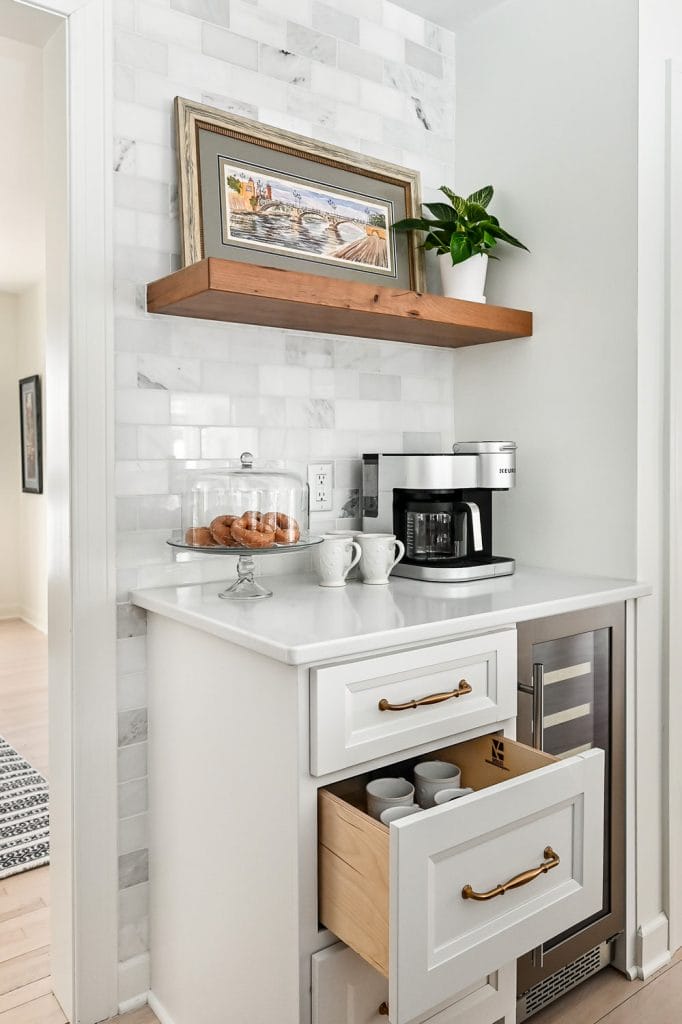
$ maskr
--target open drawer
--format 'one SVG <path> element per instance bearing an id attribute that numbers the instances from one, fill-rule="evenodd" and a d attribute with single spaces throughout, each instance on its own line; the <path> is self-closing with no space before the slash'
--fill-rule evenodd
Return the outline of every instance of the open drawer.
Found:
<path id="1" fill-rule="evenodd" d="M 604 753 L 597 749 L 563 760 L 494 734 L 431 752 L 427 757 L 457 763 L 462 771 L 462 784 L 476 791 L 453 802 L 401 819 L 387 827 L 365 813 L 365 784 L 379 775 L 409 776 L 416 759 L 338 783 L 319 791 L 319 915 L 322 923 L 389 979 L 390 1024 L 407 1024 L 447 1000 L 475 981 L 599 910 L 602 904 Z"/>

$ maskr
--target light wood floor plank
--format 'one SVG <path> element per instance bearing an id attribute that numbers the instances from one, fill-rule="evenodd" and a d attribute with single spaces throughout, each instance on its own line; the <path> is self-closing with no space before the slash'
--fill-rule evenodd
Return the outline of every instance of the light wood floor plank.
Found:
<path id="1" fill-rule="evenodd" d="M 47 945 L 16 957 L 0 963 L 0 995 L 5 995 L 17 989 L 22 989 L 31 984 L 50 977 L 50 949 Z"/>
<path id="2" fill-rule="evenodd" d="M 68 1024 L 66 1019 L 59 1005 L 52 995 L 48 995 L 31 1001 L 15 1008 L 10 1009 L 0 1014 L 0 1024 Z"/>
<path id="3" fill-rule="evenodd" d="M 49 976 L 33 982 L 20 988 L 16 988 L 9 992 L 0 996 L 0 1014 L 6 1011 L 37 1000 L 40 997 L 52 994 L 52 981 Z"/>
<path id="4" fill-rule="evenodd" d="M 631 999 L 624 1002 L 601 1019 L 603 1024 L 654 1024 L 679 1024 L 682 1019 L 682 964 L 678 963 L 656 977 Z"/>

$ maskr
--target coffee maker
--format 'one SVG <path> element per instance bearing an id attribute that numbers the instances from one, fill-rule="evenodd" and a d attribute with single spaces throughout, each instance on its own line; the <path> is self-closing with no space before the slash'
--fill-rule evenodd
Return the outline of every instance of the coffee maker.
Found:
<path id="1" fill-rule="evenodd" d="M 515 486 L 515 442 L 458 442 L 453 445 L 452 454 L 364 454 L 363 459 L 362 522 L 364 531 L 394 533 L 405 545 L 405 558 L 393 569 L 393 574 L 425 581 L 444 582 L 470 581 L 512 574 L 515 568 L 514 558 L 493 555 L 492 532 L 492 493 L 496 490 L 509 490 Z"/>

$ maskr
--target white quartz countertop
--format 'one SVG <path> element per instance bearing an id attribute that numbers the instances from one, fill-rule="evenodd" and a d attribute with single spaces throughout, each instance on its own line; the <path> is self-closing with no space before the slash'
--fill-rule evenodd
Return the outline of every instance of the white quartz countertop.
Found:
<path id="1" fill-rule="evenodd" d="M 519 567 L 514 575 L 481 582 L 451 584 L 429 583 L 394 577 L 387 586 L 369 586 L 355 581 L 340 589 L 320 588 L 312 575 L 272 576 L 266 581 L 274 593 L 273 598 L 251 602 L 222 601 L 218 596 L 226 583 L 195 584 L 133 591 L 133 604 L 289 664 L 300 665 L 391 649 L 405 644 L 438 640 L 466 633 L 503 626 L 540 617 L 619 602 L 651 593 L 650 585 L 628 580 L 568 575 L 549 570 Z"/>

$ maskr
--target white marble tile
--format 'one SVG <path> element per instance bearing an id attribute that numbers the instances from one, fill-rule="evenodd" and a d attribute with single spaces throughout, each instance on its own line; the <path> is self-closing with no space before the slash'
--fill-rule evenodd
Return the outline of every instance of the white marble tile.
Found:
<path id="1" fill-rule="evenodd" d="M 230 425 L 237 427 L 249 426 L 266 427 L 284 427 L 287 423 L 287 400 L 282 397 L 268 396 L 264 397 L 235 397 L 231 402 L 231 408 Z"/>
<path id="2" fill-rule="evenodd" d="M 135 500 L 137 508 L 138 528 L 142 530 L 165 529 L 170 530 L 180 528 L 180 508 L 181 500 L 178 494 L 171 493 L 160 495 L 136 496 Z"/>
<path id="3" fill-rule="evenodd" d="M 126 925 L 142 920 L 147 916 L 149 909 L 149 883 L 143 883 L 119 893 L 118 906 L 119 920 L 121 924 Z"/>
<path id="4" fill-rule="evenodd" d="M 162 214 L 168 216 L 170 207 L 170 191 L 167 183 L 163 182 L 147 180 L 121 173 L 115 176 L 114 185 L 114 196 L 117 209 L 126 208 L 138 211 Z M 135 149 L 136 157 L 141 144 L 136 143 Z"/>
<path id="5" fill-rule="evenodd" d="M 360 436 L 356 430 L 322 429 L 311 430 L 309 442 L 310 446 L 310 461 L 316 461 L 324 459 L 335 459 L 341 457 L 349 457 L 357 455 L 361 445 Z"/>
<path id="6" fill-rule="evenodd" d="M 362 477 L 362 463 L 360 459 L 336 459 L 334 467 L 334 482 L 335 486 L 341 489 L 356 489 L 361 487 Z"/>
<path id="7" fill-rule="evenodd" d="M 119 881 L 119 886 L 121 890 L 149 881 L 149 850 L 138 850 L 125 854 L 120 854 L 118 859 Z"/>
<path id="8" fill-rule="evenodd" d="M 441 55 L 437 52 L 408 39 L 405 44 L 405 58 L 407 63 L 421 70 L 434 77 L 442 79 L 443 75 L 443 60 Z"/>
<path id="9" fill-rule="evenodd" d="M 134 708 L 146 706 L 147 696 L 147 686 L 146 671 L 141 671 L 120 673 L 117 682 L 117 707 L 119 711 L 130 710 Z"/>
<path id="10" fill-rule="evenodd" d="M 145 812 L 148 808 L 147 779 L 139 779 L 124 783 L 118 786 L 118 812 L 119 818 L 125 818 Z"/>
<path id="11" fill-rule="evenodd" d="M 383 59 L 378 55 L 341 40 L 339 44 L 338 55 L 338 68 L 353 75 L 369 79 L 380 83 L 383 78 Z"/>
<path id="12" fill-rule="evenodd" d="M 162 389 L 175 392 L 185 392 L 199 390 L 201 383 L 201 362 L 197 359 L 177 358 L 143 353 L 138 356 L 138 376 L 145 379 L 138 382 L 141 387 Z"/>
<path id="13" fill-rule="evenodd" d="M 205 22 L 202 27 L 202 52 L 208 56 L 213 57 L 225 62 L 254 70 L 258 67 L 258 43 L 254 40 Z"/>
<path id="14" fill-rule="evenodd" d="M 114 32 L 114 62 L 133 67 L 153 71 L 159 74 L 166 74 L 168 69 L 168 52 L 164 43 L 145 38 L 117 27 Z"/>
<path id="15" fill-rule="evenodd" d="M 127 602 L 122 602 L 117 604 L 116 610 L 117 616 L 117 638 L 122 639 L 145 635 L 147 623 L 146 620 L 146 612 L 142 609 Z"/>
<path id="16" fill-rule="evenodd" d="M 116 415 L 118 423 L 151 424 L 161 424 L 169 422 L 170 412 L 170 400 L 168 392 L 163 390 L 149 390 L 137 388 L 130 389 L 126 388 L 118 391 L 116 395 Z"/>
<path id="17" fill-rule="evenodd" d="M 394 3 L 386 2 L 383 6 L 383 12 L 382 25 L 391 31 L 407 39 L 413 40 L 419 43 L 425 43 L 425 20 L 417 14 L 398 6 Z"/>
<path id="18" fill-rule="evenodd" d="M 382 21 L 384 0 L 325 0 L 329 5 L 333 7 L 341 10 L 356 17 L 365 19 L 375 23 L 375 29 L 377 31 L 376 25 Z"/>
<path id="19" fill-rule="evenodd" d="M 327 4 L 314 0 L 312 10 L 312 18 L 313 28 L 320 32 L 333 36 L 339 40 L 357 44 L 359 40 L 359 19 Z"/>
<path id="20" fill-rule="evenodd" d="M 115 458 L 118 460 L 134 460 L 138 458 L 137 445 L 137 428 L 131 424 L 116 424 L 115 429 Z"/>
<path id="21" fill-rule="evenodd" d="M 118 851 L 120 855 L 149 847 L 149 814 L 141 814 L 119 821 L 118 840 Z"/>
<path id="22" fill-rule="evenodd" d="M 362 424 L 363 430 L 383 430 L 387 431 L 402 429 L 402 409 L 400 403 L 387 401 L 383 402 L 375 402 L 339 399 L 335 404 L 336 428 L 340 430 L 352 430 Z"/>
<path id="23" fill-rule="evenodd" d="M 405 431 L 403 435 L 402 451 L 408 453 L 439 453 L 449 450 L 442 447 L 441 438 L 441 434 L 437 432 L 415 432 Z"/>
<path id="24" fill-rule="evenodd" d="M 145 918 L 137 922 L 130 924 L 124 924 L 120 926 L 119 931 L 118 951 L 119 961 L 124 962 L 145 952 L 149 949 L 149 920 Z"/>
<path id="25" fill-rule="evenodd" d="M 122 747 L 118 751 L 118 778 L 119 784 L 146 777 L 147 773 L 147 740 Z"/>
<path id="26" fill-rule="evenodd" d="M 135 98 L 135 72 L 132 67 L 116 64 L 113 69 L 113 95 L 116 100 L 124 102 L 133 102 Z"/>
<path id="27" fill-rule="evenodd" d="M 354 75 L 320 63 L 312 63 L 311 72 L 310 87 L 313 95 L 321 95 L 336 100 L 341 96 L 346 103 L 360 103 L 361 80 Z M 344 145 L 343 139 L 335 139 L 337 144 Z"/>
<path id="28" fill-rule="evenodd" d="M 259 374 L 260 393 L 264 395 L 278 395 L 292 397 L 309 395 L 311 385 L 310 370 L 304 367 L 286 365 L 288 366 L 261 366 Z"/>
<path id="29" fill-rule="evenodd" d="M 185 460 L 199 458 L 201 453 L 199 427 L 163 426 L 140 426 L 138 430 L 138 456 L 142 459 L 164 459 L 169 458 Z"/>
<path id="30" fill-rule="evenodd" d="M 139 212 L 136 218 L 136 244 L 140 246 L 147 246 L 153 249 L 176 253 L 180 252 L 179 235 L 177 227 L 177 219 L 173 217 L 169 218 L 168 212 L 163 214 L 145 213 Z"/>
<path id="31" fill-rule="evenodd" d="M 120 207 L 114 211 L 114 245 L 134 245 L 137 241 L 137 215 L 134 210 L 127 210 Z"/>
<path id="32" fill-rule="evenodd" d="M 286 422 L 288 427 L 307 427 L 313 429 L 332 429 L 334 425 L 334 403 L 326 399 L 316 398 L 286 398 Z"/>
<path id="33" fill-rule="evenodd" d="M 309 58 L 293 51 L 274 48 L 263 43 L 260 48 L 259 70 L 263 75 L 298 85 L 309 86 L 311 79 L 311 63 Z"/>
<path id="34" fill-rule="evenodd" d="M 334 126 L 336 122 L 337 103 L 327 98 L 317 96 L 305 88 L 298 86 L 287 86 L 287 105 L 286 112 L 287 118 L 293 117 L 302 120 L 308 124 L 329 127 Z"/>
<path id="35" fill-rule="evenodd" d="M 257 455 L 258 431 L 254 428 L 224 427 L 204 427 L 201 431 L 201 450 L 202 458 L 213 459 L 238 459 L 243 452 L 249 451 Z"/>
<path id="36" fill-rule="evenodd" d="M 382 115 L 365 111 L 359 119 L 356 105 L 341 102 L 337 104 L 336 123 L 339 130 L 345 132 L 358 131 L 363 139 L 371 139 L 376 140 L 377 148 L 376 153 L 386 160 L 386 149 L 384 143 L 379 141 L 382 137 Z M 366 153 L 367 147 L 363 145 L 362 150 Z"/>
<path id="37" fill-rule="evenodd" d="M 187 425 L 218 425 L 230 423 L 230 396 L 222 394 L 201 393 L 197 394 L 185 393 L 171 393 L 170 398 L 170 420 L 172 424 Z"/>
<path id="38" fill-rule="evenodd" d="M 133 138 L 138 142 L 143 141 L 164 146 L 171 146 L 172 121 L 170 117 L 160 117 L 158 112 L 132 103 L 115 100 L 114 105 L 114 130 L 116 135 Z"/>
<path id="39" fill-rule="evenodd" d="M 286 47 L 294 53 L 300 54 L 312 60 L 331 66 L 335 66 L 337 62 L 337 41 L 333 36 L 321 33 L 293 22 L 289 22 L 287 28 Z"/>
<path id="40" fill-rule="evenodd" d="M 177 44 L 184 47 L 198 51 L 201 45 L 201 23 L 195 16 L 189 16 L 176 8 L 169 8 L 157 4 L 145 3 L 137 0 L 136 12 L 137 30 L 138 34 L 148 39 L 152 38 L 158 41 Z"/>
<path id="41" fill-rule="evenodd" d="M 242 0 L 230 0 L 230 29 L 234 32 L 274 47 L 285 47 L 287 43 L 287 30 L 286 19 L 273 11 L 264 11 L 253 5 Z"/>
<path id="42" fill-rule="evenodd" d="M 401 397 L 401 379 L 398 375 L 378 374 L 360 373 L 359 377 L 360 399 L 365 400 L 399 401 Z"/>
<path id="43" fill-rule="evenodd" d="M 137 588 L 138 582 L 137 570 L 133 569 L 123 569 L 117 566 L 116 575 L 116 601 L 122 601 L 129 600 L 131 592 Z"/>
<path id="44" fill-rule="evenodd" d="M 362 47 L 378 54 L 387 59 L 400 60 L 404 55 L 405 40 L 401 34 L 384 27 L 378 32 L 376 25 L 366 20 L 366 16 L 361 18 L 359 25 L 359 43 Z"/>
<path id="45" fill-rule="evenodd" d="M 135 0 L 117 0 L 113 10 L 113 24 L 117 27 L 125 29 L 132 32 L 135 28 Z"/>
<path id="46" fill-rule="evenodd" d="M 236 73 L 239 69 L 232 66 L 219 59 L 211 57 L 204 53 L 199 54 L 171 44 L 168 49 L 168 76 L 171 81 L 183 83 L 183 93 L 186 97 L 188 89 L 212 90 L 225 93 L 232 93 L 232 83 L 237 79 Z M 166 140 L 154 139 L 146 139 L 146 141 L 165 144 Z M 170 144 L 170 134 L 167 142 Z"/>
<path id="47" fill-rule="evenodd" d="M 254 120 L 258 120 L 258 108 L 253 104 L 213 92 L 203 92 L 201 98 L 201 102 L 206 105 L 214 107 L 226 112 L 230 112 Z"/>
<path id="48" fill-rule="evenodd" d="M 336 339 L 333 349 L 334 367 L 340 369 L 352 369 L 366 372 L 377 371 L 381 368 L 381 360 L 382 346 L 378 343 L 361 339 L 344 338 Z"/>
<path id="49" fill-rule="evenodd" d="M 304 366 L 312 368 L 331 367 L 333 363 L 333 353 L 334 339 L 326 338 L 308 334 L 286 334 L 286 364 Z"/>
<path id="50" fill-rule="evenodd" d="M 312 0 L 257 0 L 258 7 L 264 11 L 270 11 L 278 16 L 282 16 L 303 25 L 312 25 Z"/>
<path id="51" fill-rule="evenodd" d="M 230 5 L 229 0 L 170 0 L 171 9 L 183 12 L 197 19 L 218 24 L 227 27 L 229 23 L 229 13 Z"/>
<path id="52" fill-rule="evenodd" d="M 117 496 L 122 496 L 140 494 L 160 494 L 168 491 L 168 465 L 162 462 L 146 461 L 117 461 L 115 468 L 115 488 Z"/>

